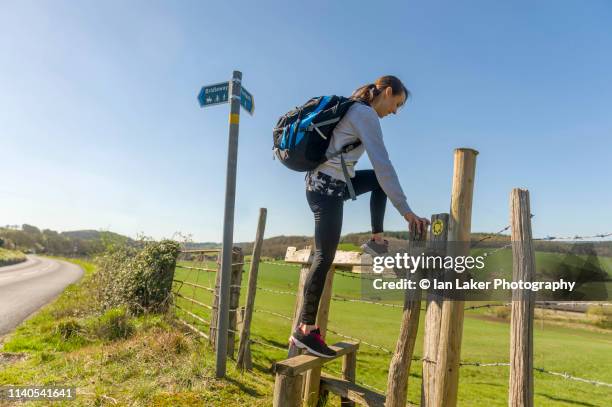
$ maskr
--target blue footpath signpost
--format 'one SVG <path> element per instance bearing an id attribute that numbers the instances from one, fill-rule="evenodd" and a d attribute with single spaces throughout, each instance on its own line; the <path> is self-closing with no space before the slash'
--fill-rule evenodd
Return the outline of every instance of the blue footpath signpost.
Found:
<path id="1" fill-rule="evenodd" d="M 223 82 L 216 84 L 202 87 L 200 92 L 198 95 L 198 100 L 201 107 L 205 107 L 213 105 L 228 103 L 230 82 Z M 240 105 L 251 115 L 253 115 L 254 109 L 254 100 L 252 95 L 242 86 L 240 88 Z"/>
<path id="2" fill-rule="evenodd" d="M 198 100 L 201 107 L 205 107 L 230 102 L 228 158 L 227 163 L 224 219 L 223 240 L 221 256 L 221 273 L 219 297 L 219 304 L 216 334 L 216 378 L 225 377 L 226 371 L 227 345 L 229 320 L 230 280 L 233 240 L 237 158 L 240 111 L 241 106 L 252 115 L 254 110 L 254 100 L 252 95 L 241 86 L 242 73 L 238 71 L 233 71 L 232 81 L 219 83 L 202 87 L 198 95 Z"/>

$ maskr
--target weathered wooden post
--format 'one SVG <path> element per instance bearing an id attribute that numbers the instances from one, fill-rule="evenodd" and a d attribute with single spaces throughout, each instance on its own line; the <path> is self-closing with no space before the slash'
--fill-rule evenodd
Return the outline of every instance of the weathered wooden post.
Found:
<path id="1" fill-rule="evenodd" d="M 235 254 L 232 255 L 232 259 L 230 295 L 230 303 L 229 316 L 228 333 L 227 356 L 234 359 L 235 341 L 237 330 L 237 322 L 238 318 L 240 297 L 242 277 L 244 264 L 244 255 L 241 248 L 235 248 Z"/>
<path id="2" fill-rule="evenodd" d="M 276 373 L 273 401 L 273 407 L 298 407 L 302 405 L 302 400 L 303 374 L 289 375 Z"/>
<path id="3" fill-rule="evenodd" d="M 345 355 L 343 359 L 342 364 L 342 377 L 349 382 L 355 383 L 356 375 L 356 371 L 357 351 Z M 341 397 L 341 407 L 354 407 L 355 403 L 347 398 Z"/>
<path id="4" fill-rule="evenodd" d="M 439 407 L 456 407 L 458 387 L 460 357 L 464 312 L 464 300 L 446 300 L 443 301 L 438 352 L 438 357 L 436 362 L 434 406 Z M 472 204 L 477 151 L 469 148 L 461 148 L 454 151 L 454 172 L 453 177 L 448 241 L 447 254 L 453 257 L 470 255 L 470 244 Z M 455 276 L 461 279 L 462 273 Z"/>
<path id="5" fill-rule="evenodd" d="M 217 260 L 217 268 L 215 284 L 215 290 L 213 294 L 213 301 L 210 320 L 209 335 L 209 342 L 212 348 L 216 350 L 216 332 L 218 320 L 219 294 L 220 290 L 221 272 L 221 253 L 219 253 Z"/>
<path id="6" fill-rule="evenodd" d="M 433 405 L 436 362 L 437 358 L 442 306 L 442 292 L 431 287 L 428 291 L 427 298 L 423 347 L 421 406 L 428 407 Z M 431 227 L 429 235 L 428 244 L 429 249 L 428 254 L 444 257 L 446 254 L 446 246 L 448 234 L 448 224 L 449 214 L 434 214 L 431 219 Z M 434 278 L 439 281 L 443 280 L 444 273 L 443 269 L 434 269 L 432 270 L 426 270 L 427 276 L 432 282 Z"/>
<path id="7" fill-rule="evenodd" d="M 260 211 L 258 224 L 249 273 L 248 289 L 247 293 L 246 304 L 242 321 L 242 325 L 237 362 L 237 366 L 242 369 L 252 370 L 252 364 L 250 346 L 250 328 L 253 312 L 257 286 L 258 269 L 265 228 L 267 212 L 266 208 L 260 208 Z"/>
<path id="8" fill-rule="evenodd" d="M 358 349 L 358 343 L 350 342 L 341 342 L 330 346 L 336 352 L 336 356 L 329 358 L 321 358 L 313 355 L 305 354 L 300 355 L 275 363 L 273 369 L 276 376 L 273 403 L 273 407 L 293 407 L 302 406 L 304 401 L 302 394 L 303 382 L 305 373 L 315 368 L 321 368 L 324 364 L 352 353 L 356 353 Z M 352 383 L 348 380 L 341 380 L 343 383 L 338 386 L 339 379 L 331 379 L 324 374 L 327 386 L 325 390 L 340 393 L 344 398 L 352 397 L 354 401 L 359 394 L 355 394 L 355 389 L 349 389 L 346 387 Z M 351 368 L 347 367 L 347 375 L 354 374 L 350 372 Z M 380 403 L 375 406 L 382 407 Z"/>
<path id="9" fill-rule="evenodd" d="M 237 314 L 240 296 L 240 288 L 242 276 L 243 262 L 244 258 L 242 249 L 238 247 L 234 247 L 232 251 L 232 263 L 230 281 L 229 319 L 228 328 L 227 356 L 233 359 L 234 351 L 234 347 L 235 332 L 237 324 Z M 216 282 L 212 308 L 209 340 L 212 346 L 216 349 L 216 333 L 218 317 L 220 284 L 221 269 L 219 266 L 216 278 Z"/>
<path id="10" fill-rule="evenodd" d="M 417 282 L 417 286 L 414 290 L 406 289 L 405 291 L 403 312 L 399 336 L 393 356 L 390 363 L 387 386 L 387 395 L 385 407 L 400 407 L 406 406 L 408 377 L 415 343 L 418 330 L 421 301 L 421 290 L 418 284 L 419 278 L 422 274 L 422 270 L 417 270 L 414 274 L 405 276 L 405 278 Z M 424 244 L 427 232 L 425 228 L 420 235 L 416 230 L 410 230 L 409 241 L 409 255 L 414 256 L 420 255 L 424 248 Z"/>
<path id="11" fill-rule="evenodd" d="M 533 407 L 533 342 L 534 292 L 530 290 L 517 290 L 512 291 L 511 318 L 510 359 L 509 406 L 514 407 Z M 513 257 L 513 281 L 533 282 L 535 278 L 535 259 L 532 238 L 529 191 L 516 188 L 512 190 L 510 203 L 511 221 L 511 234 Z"/>

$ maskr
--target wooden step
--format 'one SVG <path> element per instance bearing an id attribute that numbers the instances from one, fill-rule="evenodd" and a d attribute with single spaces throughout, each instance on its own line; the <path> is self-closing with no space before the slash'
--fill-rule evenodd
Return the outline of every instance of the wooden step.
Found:
<path id="1" fill-rule="evenodd" d="M 308 354 L 299 355 L 282 361 L 276 362 L 273 368 L 274 373 L 293 377 L 317 367 L 321 367 L 327 363 L 350 353 L 356 352 L 358 348 L 358 343 L 352 342 L 340 342 L 330 346 L 330 348 L 336 351 L 336 356 L 329 358 L 324 358 Z"/>
<path id="2" fill-rule="evenodd" d="M 375 407 L 384 407 L 385 401 L 385 396 L 346 380 L 337 378 L 321 372 L 321 382 L 320 387 L 322 391 L 328 391 L 343 398 L 348 399 L 360 405 Z"/>

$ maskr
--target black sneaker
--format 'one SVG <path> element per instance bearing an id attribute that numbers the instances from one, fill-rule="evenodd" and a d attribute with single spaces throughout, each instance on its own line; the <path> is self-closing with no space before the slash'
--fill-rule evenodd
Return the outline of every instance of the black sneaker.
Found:
<path id="1" fill-rule="evenodd" d="M 371 255 L 375 257 L 384 255 L 384 254 L 388 253 L 388 248 L 389 244 L 387 240 L 383 240 L 384 243 L 379 243 L 372 239 L 370 239 L 360 247 L 364 252 Z"/>
<path id="2" fill-rule="evenodd" d="M 305 349 L 313 355 L 325 358 L 330 358 L 336 356 L 336 352 L 327 346 L 320 334 L 319 328 L 312 330 L 309 334 L 305 334 L 298 328 L 292 333 L 291 339 L 296 346 L 301 349 Z"/>

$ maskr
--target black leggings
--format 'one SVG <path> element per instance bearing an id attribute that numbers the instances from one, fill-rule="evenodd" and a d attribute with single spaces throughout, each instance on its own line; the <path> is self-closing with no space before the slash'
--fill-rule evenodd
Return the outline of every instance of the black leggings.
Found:
<path id="1" fill-rule="evenodd" d="M 306 197 L 315 219 L 315 247 L 314 258 L 304 288 L 303 305 L 300 320 L 303 324 L 311 325 L 315 324 L 320 299 L 328 272 L 335 256 L 341 233 L 343 214 L 343 205 L 345 198 L 325 195 L 312 191 L 306 190 Z M 367 192 L 372 192 L 370 199 L 370 206 L 372 233 L 383 232 L 383 225 L 387 196 L 380 186 L 375 174 L 374 170 L 361 170 L 355 172 L 355 177 L 351 179 L 356 195 L 360 195 Z"/>

